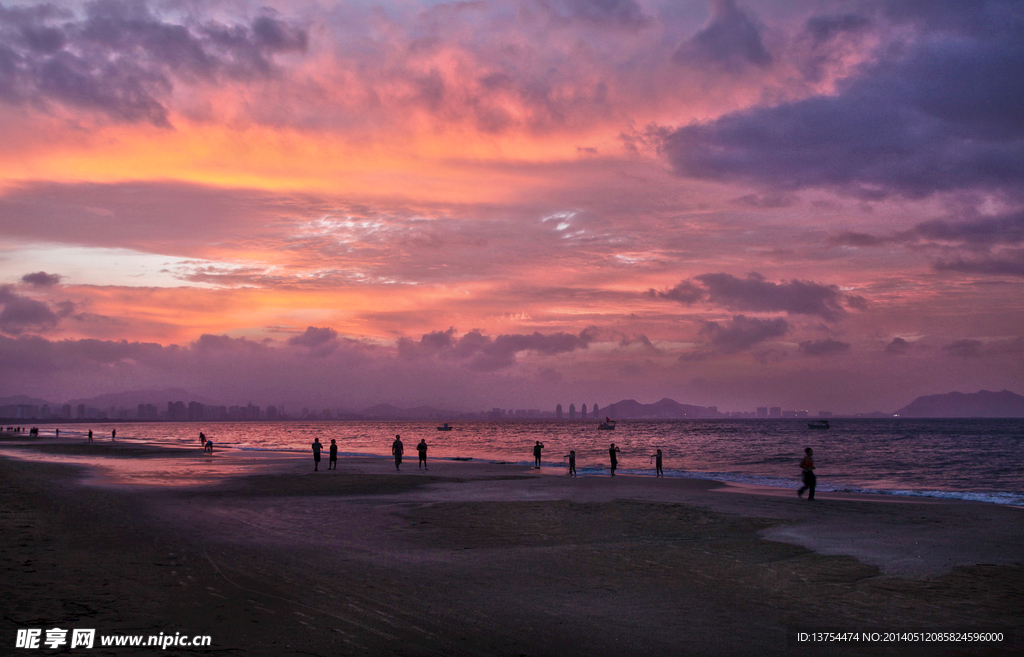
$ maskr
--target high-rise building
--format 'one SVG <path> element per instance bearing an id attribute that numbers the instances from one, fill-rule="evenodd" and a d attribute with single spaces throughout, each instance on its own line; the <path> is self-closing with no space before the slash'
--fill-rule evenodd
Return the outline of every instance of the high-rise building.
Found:
<path id="1" fill-rule="evenodd" d="M 569 420 L 571 421 L 576 419 L 576 409 L 574 403 L 570 403 L 569 408 Z"/>
<path id="2" fill-rule="evenodd" d="M 561 404 L 556 404 L 555 415 L 556 413 L 556 419 L 558 420 L 562 420 L 563 418 L 563 410 Z"/>
<path id="3" fill-rule="evenodd" d="M 782 411 L 781 407 L 770 407 L 769 412 L 769 417 L 774 418 L 782 418 Z"/>
<path id="4" fill-rule="evenodd" d="M 581 407 L 581 419 L 586 420 L 587 418 L 587 406 L 584 402 Z"/>
<path id="5" fill-rule="evenodd" d="M 756 412 L 756 416 L 759 418 L 768 418 L 768 407 L 757 407 Z"/>

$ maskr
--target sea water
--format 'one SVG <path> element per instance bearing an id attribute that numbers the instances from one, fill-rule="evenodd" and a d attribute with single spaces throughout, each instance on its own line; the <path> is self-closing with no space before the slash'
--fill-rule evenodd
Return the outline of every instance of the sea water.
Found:
<path id="1" fill-rule="evenodd" d="M 90 428 L 99 440 L 109 440 L 111 430 L 117 429 L 117 439 L 198 447 L 200 430 L 220 449 L 309 453 L 314 437 L 326 446 L 335 438 L 341 455 L 388 457 L 395 434 L 401 434 L 408 457 L 415 459 L 415 446 L 422 438 L 428 442 L 430 459 L 466 459 L 532 465 L 534 442 L 542 441 L 544 466 L 562 466 L 570 449 L 576 451 L 579 475 L 608 474 L 610 443 L 620 447 L 618 474 L 652 475 L 654 450 L 663 450 L 665 476 L 751 483 L 776 487 L 799 487 L 799 463 L 805 447 L 813 447 L 819 490 L 955 498 L 1024 506 L 1024 420 L 1014 419 L 834 419 L 830 430 L 810 430 L 807 420 L 754 420 L 620 421 L 614 431 L 597 430 L 597 421 L 556 422 L 534 421 L 456 422 L 452 431 L 437 431 L 437 422 L 310 421 L 268 422 L 140 423 L 43 425 L 41 433 L 44 438 L 56 427 L 64 438 L 83 438 Z"/>

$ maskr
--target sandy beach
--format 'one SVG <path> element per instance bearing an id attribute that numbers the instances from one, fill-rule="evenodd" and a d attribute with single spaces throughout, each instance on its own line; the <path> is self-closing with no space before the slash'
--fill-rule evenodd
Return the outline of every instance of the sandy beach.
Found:
<path id="1" fill-rule="evenodd" d="M 211 635 L 211 647 L 168 648 L 164 654 L 289 655 L 780 655 L 785 654 L 1018 655 L 1024 642 L 1024 509 L 993 504 L 820 493 L 812 504 L 787 491 L 727 486 L 710 481 L 647 477 L 566 477 L 563 470 L 432 460 L 428 474 L 407 459 L 400 473 L 384 458 L 341 459 L 337 471 L 312 472 L 312 459 L 289 454 L 215 453 L 125 444 L 48 442 L 36 444 L 0 443 L 0 535 L 5 599 L 0 653 L 33 654 L 13 647 L 19 628 L 96 628 L 98 633 Z M 931 632 L 1000 631 L 1012 639 L 999 644 L 904 641 L 799 643 L 796 631 L 827 632 Z M 96 647 L 86 654 L 150 654 L 158 648 Z"/>

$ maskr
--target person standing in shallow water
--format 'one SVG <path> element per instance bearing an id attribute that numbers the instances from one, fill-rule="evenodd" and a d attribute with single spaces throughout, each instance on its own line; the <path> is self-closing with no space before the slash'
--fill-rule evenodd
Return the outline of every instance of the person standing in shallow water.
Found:
<path id="1" fill-rule="evenodd" d="M 93 442 L 93 431 L 90 429 L 88 432 L 88 442 Z"/>
<path id="2" fill-rule="evenodd" d="M 541 467 L 542 455 L 541 457 L 542 451 L 545 445 L 539 441 L 536 441 L 535 445 L 533 448 L 533 453 L 535 460 L 535 469 L 540 469 Z"/>
<path id="3" fill-rule="evenodd" d="M 400 438 L 400 435 L 396 435 L 395 440 L 392 446 L 392 454 L 394 457 L 396 470 L 400 470 L 400 465 L 402 461 L 402 457 L 404 453 L 404 446 Z"/>
<path id="4" fill-rule="evenodd" d="M 612 442 L 609 449 L 610 461 L 611 476 L 615 476 L 615 472 L 617 468 L 617 455 L 621 450 Z"/>
<path id="5" fill-rule="evenodd" d="M 418 456 L 418 466 L 425 470 L 427 469 L 427 454 L 428 446 L 424 439 L 421 439 L 417 446 Z"/>
<path id="6" fill-rule="evenodd" d="M 112 441 L 115 440 L 116 440 L 116 429 L 112 430 Z"/>
<path id="7" fill-rule="evenodd" d="M 656 454 L 651 457 L 655 460 L 656 470 L 656 477 L 663 477 L 663 455 L 661 449 L 657 449 Z"/>
<path id="8" fill-rule="evenodd" d="M 318 471 L 318 466 L 321 459 L 321 452 L 322 446 L 318 438 L 315 438 L 311 446 L 313 451 L 314 467 L 314 471 Z"/>
<path id="9" fill-rule="evenodd" d="M 336 470 L 337 464 L 337 460 L 338 448 L 335 439 L 332 439 L 329 451 L 329 463 L 328 470 L 332 469 Z"/>
<path id="10" fill-rule="evenodd" d="M 802 473 L 803 486 L 797 491 L 798 497 L 802 497 L 805 491 L 808 491 L 808 501 L 813 501 L 816 487 L 816 476 L 814 472 L 815 467 L 813 461 L 813 452 L 812 448 L 808 447 L 804 449 L 805 455 L 801 461 L 800 466 Z"/>
<path id="11" fill-rule="evenodd" d="M 573 477 L 577 476 L 576 469 L 576 454 L 574 450 L 570 450 L 569 454 L 568 454 L 563 458 L 568 458 L 568 466 L 569 470 L 568 474 Z"/>

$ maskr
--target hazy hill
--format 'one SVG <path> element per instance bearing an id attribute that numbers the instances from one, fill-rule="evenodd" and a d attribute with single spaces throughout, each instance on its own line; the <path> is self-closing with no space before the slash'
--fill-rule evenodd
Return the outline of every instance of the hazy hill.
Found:
<path id="1" fill-rule="evenodd" d="M 104 394 L 89 398 L 75 399 L 68 401 L 73 406 L 84 404 L 88 407 L 103 409 L 111 407 L 120 407 L 131 408 L 136 407 L 140 404 L 152 404 L 166 411 L 168 401 L 179 401 L 187 403 L 193 401 L 215 406 L 220 404 L 214 401 L 179 388 L 161 390 L 129 391 L 125 392 Z"/>
<path id="2" fill-rule="evenodd" d="M 895 412 L 899 417 L 933 418 L 974 417 L 1024 417 L 1024 397 L 1007 390 L 996 392 L 983 390 L 976 393 L 968 393 L 952 392 L 945 394 L 922 396 Z"/>
<path id="3" fill-rule="evenodd" d="M 48 405 L 52 408 L 58 408 L 60 404 L 55 404 L 49 401 L 24 395 L 12 395 L 14 396 L 0 397 L 0 407 L 7 406 L 23 405 L 40 406 Z"/>
<path id="4" fill-rule="evenodd" d="M 650 404 L 642 404 L 634 400 L 624 400 L 601 408 L 599 414 L 614 419 L 678 419 L 723 417 L 720 413 L 709 408 L 684 404 L 665 398 L 657 402 Z"/>

